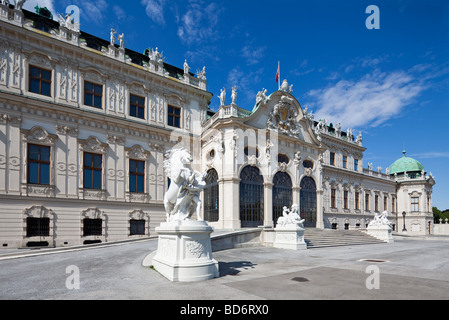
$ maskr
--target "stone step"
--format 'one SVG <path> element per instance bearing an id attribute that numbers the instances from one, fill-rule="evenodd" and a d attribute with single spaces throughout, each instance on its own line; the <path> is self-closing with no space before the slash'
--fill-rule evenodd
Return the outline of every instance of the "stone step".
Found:
<path id="1" fill-rule="evenodd" d="M 343 246 L 358 245 L 373 244 L 386 243 L 361 231 L 355 230 L 322 230 L 309 228 L 305 231 L 304 235 L 304 239 L 306 243 L 308 248 L 314 248 L 336 246 Z"/>

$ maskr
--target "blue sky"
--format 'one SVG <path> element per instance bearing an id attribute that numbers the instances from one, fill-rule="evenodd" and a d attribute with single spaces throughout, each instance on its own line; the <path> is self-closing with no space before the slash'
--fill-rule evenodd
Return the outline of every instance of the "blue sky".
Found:
<path id="1" fill-rule="evenodd" d="M 117 1 L 59 0 L 28 0 L 24 8 L 32 8 L 37 4 L 46 6 L 55 13 L 63 13 L 68 5 L 77 5 L 81 10 L 80 21 L 82 30 L 108 40 L 110 27 L 125 35 L 126 47 L 142 53 L 145 48 L 157 48 L 164 53 L 166 63 L 181 67 L 186 58 L 193 71 L 206 66 L 209 91 L 214 94 L 211 104 L 212 109 L 218 109 L 220 88 L 225 87 L 229 93 L 235 84 L 238 88 L 238 106 L 251 110 L 254 106 L 256 93 L 264 88 L 270 93 L 278 89 L 275 80 L 278 61 L 281 65 L 281 78 L 294 85 L 293 94 L 303 107 L 313 111 L 316 119 L 324 117 L 330 122 L 341 123 L 344 130 L 351 128 L 356 135 L 361 130 L 365 148 L 364 163 L 372 162 L 375 168 L 386 168 L 402 155 L 402 150 L 422 163 L 435 177 L 433 204 L 442 210 L 449 208 L 449 0 L 390 0 L 300 1 L 232 0 L 220 1 L 190 0 L 186 1 L 160 0 Z M 378 6 L 380 14 L 380 29 L 367 30 L 365 23 L 369 15 L 365 11 L 370 4 Z"/>

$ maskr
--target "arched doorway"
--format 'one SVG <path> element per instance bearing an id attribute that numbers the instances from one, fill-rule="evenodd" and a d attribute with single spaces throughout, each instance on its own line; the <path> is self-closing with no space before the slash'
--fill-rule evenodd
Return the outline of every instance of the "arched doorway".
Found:
<path id="1" fill-rule="evenodd" d="M 304 226 L 307 227 L 316 227 L 317 216 L 317 201 L 316 184 L 314 180 L 310 177 L 304 177 L 301 182 L 300 187 L 301 188 L 300 195 L 300 214 L 303 219 L 305 219 Z"/>
<path id="2" fill-rule="evenodd" d="M 273 203 L 273 221 L 275 226 L 278 219 L 282 215 L 284 205 L 291 209 L 292 201 L 292 181 L 290 177 L 287 173 L 283 172 L 277 172 L 273 179 L 272 205 Z"/>
<path id="3" fill-rule="evenodd" d="M 203 220 L 211 222 L 215 222 L 219 220 L 219 199 L 218 174 L 215 169 L 212 169 L 207 172 L 206 185 L 204 191 L 204 215 Z"/>
<path id="4" fill-rule="evenodd" d="M 251 166 L 246 166 L 242 171 L 240 175 L 240 218 L 242 227 L 255 227 L 263 225 L 264 199 L 264 193 L 263 178 L 258 168 Z"/>

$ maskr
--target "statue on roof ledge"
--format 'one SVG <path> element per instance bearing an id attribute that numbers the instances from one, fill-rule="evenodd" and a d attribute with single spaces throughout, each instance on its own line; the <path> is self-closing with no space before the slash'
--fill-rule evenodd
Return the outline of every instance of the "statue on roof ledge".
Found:
<path id="1" fill-rule="evenodd" d="M 25 5 L 26 0 L 14 0 L 15 5 L 15 9 L 18 10 L 20 10 L 21 11 L 23 7 L 24 3 Z M 10 2 L 8 1 L 7 1 L 8 3 Z"/>

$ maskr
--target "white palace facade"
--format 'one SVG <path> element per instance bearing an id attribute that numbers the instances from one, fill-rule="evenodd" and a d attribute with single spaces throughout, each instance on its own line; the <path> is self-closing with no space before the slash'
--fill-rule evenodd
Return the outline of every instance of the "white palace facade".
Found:
<path id="1" fill-rule="evenodd" d="M 342 131 L 340 126 L 318 121 L 299 104 L 285 80 L 280 90 L 267 95 L 266 90 L 259 92 L 252 112 L 236 106 L 236 91 L 231 95 L 232 103 L 227 105 L 224 91 L 220 97 L 222 104 L 216 113 L 208 108 L 213 95 L 207 91 L 205 68 L 193 75 L 186 61 L 181 69 L 167 64 L 157 49 L 148 49 L 143 55 L 124 47 L 124 35 L 116 37 L 111 29 L 111 39 L 107 41 L 81 31 L 70 19 L 55 20 L 0 2 L 0 249 L 39 246 L 57 247 L 145 238 L 155 235 L 154 229 L 165 219 L 164 195 L 169 183 L 163 169 L 164 154 L 173 147 L 182 146 L 190 150 L 194 159 L 193 168 L 207 173 L 207 186 L 201 196 L 204 217 L 215 229 L 236 229 L 250 227 L 273 228 L 284 207 L 299 203 L 306 227 L 345 229 L 365 228 L 375 214 L 387 210 L 396 231 L 407 230 L 408 234 L 428 234 L 433 232 L 432 189 L 435 182 L 416 161 L 403 155 L 396 163 L 395 172 L 364 167 L 362 136 Z"/>

